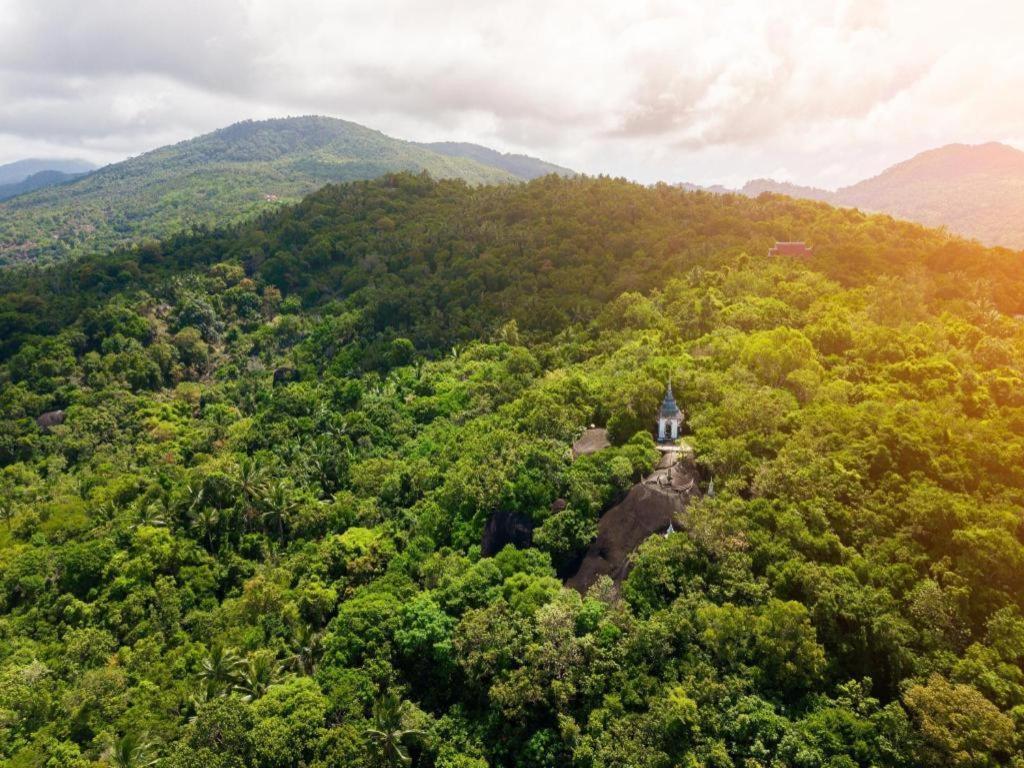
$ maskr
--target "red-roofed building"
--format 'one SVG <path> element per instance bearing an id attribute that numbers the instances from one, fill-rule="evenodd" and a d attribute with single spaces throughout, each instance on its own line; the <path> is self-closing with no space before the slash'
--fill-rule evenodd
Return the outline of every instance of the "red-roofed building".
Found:
<path id="1" fill-rule="evenodd" d="M 775 246 L 768 251 L 769 257 L 776 256 L 787 256 L 797 258 L 809 258 L 812 254 L 812 248 L 805 243 L 797 241 L 790 241 L 788 242 L 776 242 Z"/>

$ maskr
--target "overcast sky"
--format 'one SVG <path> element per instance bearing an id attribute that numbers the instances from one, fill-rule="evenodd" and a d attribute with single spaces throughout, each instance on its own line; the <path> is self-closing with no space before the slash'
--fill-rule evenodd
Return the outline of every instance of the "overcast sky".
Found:
<path id="1" fill-rule="evenodd" d="M 29 156 L 81 157 L 104 164 L 244 119 L 315 113 L 347 118 L 398 137 L 419 140 L 467 140 L 542 157 L 590 173 L 608 173 L 637 179 L 736 184 L 760 175 L 832 187 L 867 177 L 915 152 L 950 142 L 1004 141 L 1024 148 L 1024 3 L 1019 0 L 884 0 L 602 1 L 519 0 L 507 3 L 468 0 L 0 0 L 0 163 Z"/>

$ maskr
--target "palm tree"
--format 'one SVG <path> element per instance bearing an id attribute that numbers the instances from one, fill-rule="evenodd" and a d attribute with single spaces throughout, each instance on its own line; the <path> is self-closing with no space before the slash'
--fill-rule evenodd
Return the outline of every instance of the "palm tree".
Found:
<path id="1" fill-rule="evenodd" d="M 129 732 L 113 743 L 107 753 L 107 761 L 116 768 L 146 768 L 156 765 L 160 760 L 153 755 L 153 746 L 143 733 Z"/>
<path id="2" fill-rule="evenodd" d="M 261 698 L 273 684 L 280 680 L 283 670 L 272 652 L 264 650 L 251 654 L 240 667 L 235 677 L 234 690 L 242 694 L 243 700 L 250 701 Z"/>
<path id="3" fill-rule="evenodd" d="M 289 665 L 300 674 L 309 676 L 313 674 L 323 652 L 322 641 L 322 633 L 316 632 L 308 624 L 301 622 L 292 641 L 292 654 L 288 661 Z"/>
<path id="4" fill-rule="evenodd" d="M 202 660 L 199 673 L 199 677 L 205 682 L 207 699 L 226 693 L 230 688 L 243 662 L 239 656 L 232 650 L 218 644 L 211 647 L 208 655 Z"/>
<path id="5" fill-rule="evenodd" d="M 266 473 L 263 464 L 256 458 L 245 456 L 240 461 L 238 467 L 238 474 L 235 481 L 242 506 L 243 518 L 248 531 L 251 527 L 252 522 L 259 516 L 258 505 L 258 500 L 263 497 L 266 491 Z"/>
<path id="6" fill-rule="evenodd" d="M 179 510 L 183 512 L 182 518 L 186 520 L 190 519 L 195 511 L 203 506 L 205 491 L 202 485 L 196 485 L 189 482 L 184 488 L 184 492 L 183 496 L 179 502 Z"/>
<path id="7" fill-rule="evenodd" d="M 213 537 L 220 523 L 220 514 L 217 509 L 207 506 L 203 506 L 193 512 L 192 515 L 191 526 L 198 531 L 200 536 L 204 537 L 206 541 L 208 551 L 213 551 Z"/>
<path id="8" fill-rule="evenodd" d="M 366 729 L 366 733 L 381 764 L 388 768 L 409 767 L 413 761 L 402 743 L 407 737 L 422 734 L 420 730 L 403 728 L 409 703 L 400 699 L 397 694 L 389 693 L 376 700 L 372 709 L 372 727 Z"/>
<path id="9" fill-rule="evenodd" d="M 296 503 L 287 484 L 281 480 L 272 485 L 263 500 L 264 511 L 263 518 L 269 524 L 277 529 L 279 540 L 283 543 L 285 539 L 285 532 L 286 526 L 296 507 Z"/>
<path id="10" fill-rule="evenodd" d="M 172 518 L 173 511 L 167 495 L 161 495 L 161 496 L 143 505 L 139 511 L 139 525 L 143 525 L 155 527 L 164 527 L 168 525 L 168 521 Z"/>

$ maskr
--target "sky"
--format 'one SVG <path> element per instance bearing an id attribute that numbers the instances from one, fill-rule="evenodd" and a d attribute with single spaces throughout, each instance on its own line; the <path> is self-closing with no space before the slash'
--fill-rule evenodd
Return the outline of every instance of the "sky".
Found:
<path id="1" fill-rule="evenodd" d="M 342 117 L 405 139 L 474 141 L 505 151 L 525 152 L 591 174 L 604 173 L 638 180 L 738 185 L 751 178 L 766 177 L 834 188 L 869 176 L 920 151 L 951 142 L 1003 141 L 1024 148 L 1024 3 L 1017 0 L 844 0 L 677 1 L 521 0 L 506 3 L 469 0 L 0 0 L 0 163 L 27 157 L 81 157 L 103 165 L 242 120 L 313 113 Z"/>

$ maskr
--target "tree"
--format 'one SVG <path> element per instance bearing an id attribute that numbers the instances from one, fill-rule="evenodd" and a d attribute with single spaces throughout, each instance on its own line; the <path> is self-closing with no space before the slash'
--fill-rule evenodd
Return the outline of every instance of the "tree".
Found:
<path id="1" fill-rule="evenodd" d="M 985 768 L 1004 764 L 1011 753 L 1015 732 L 1014 722 L 1002 713 L 975 688 L 965 684 L 952 684 L 937 673 L 931 675 L 925 684 L 916 684 L 908 688 L 903 699 L 912 716 L 916 730 L 922 741 L 921 764 L 948 766 L 952 768 Z"/>
<path id="2" fill-rule="evenodd" d="M 297 503 L 292 494 L 290 486 L 282 480 L 271 485 L 262 500 L 263 510 L 262 516 L 266 524 L 276 529 L 279 541 L 284 544 L 286 533 L 286 529 L 290 519 L 297 507 Z"/>
<path id="3" fill-rule="evenodd" d="M 142 732 L 128 732 L 114 742 L 107 753 L 107 760 L 115 768 L 147 768 L 159 764 L 159 758 L 154 755 L 153 745 Z"/>
<path id="4" fill-rule="evenodd" d="M 282 676 L 282 668 L 272 651 L 262 650 L 249 655 L 239 667 L 235 677 L 234 690 L 242 694 L 244 700 L 249 701 L 261 698 L 273 684 L 280 680 Z"/>
<path id="5" fill-rule="evenodd" d="M 402 700 L 397 694 L 389 692 L 379 698 L 372 707 L 371 726 L 365 730 L 372 747 L 374 757 L 386 768 L 409 767 L 413 761 L 405 748 L 404 742 L 408 737 L 422 734 L 420 730 L 405 727 L 409 702 Z"/>
<path id="6" fill-rule="evenodd" d="M 208 699 L 228 692 L 240 672 L 244 662 L 233 650 L 225 648 L 222 644 L 215 644 L 210 650 L 206 657 L 202 660 L 199 673 L 200 679 L 204 681 Z"/>
<path id="7" fill-rule="evenodd" d="M 291 644 L 292 654 L 288 660 L 288 664 L 297 672 L 302 675 L 313 675 L 323 653 L 323 635 L 304 622 L 299 622 L 298 627 L 293 636 Z"/>
<path id="8" fill-rule="evenodd" d="M 192 514 L 191 527 L 198 532 L 201 537 L 205 539 L 207 550 L 212 552 L 214 548 L 214 537 L 220 525 L 220 514 L 218 510 L 209 506 L 203 506 L 196 510 Z"/>
<path id="9" fill-rule="evenodd" d="M 259 516 L 258 502 L 266 495 L 266 471 L 262 462 L 255 457 L 244 456 L 239 460 L 236 478 L 236 485 L 242 509 L 242 517 L 246 530 L 251 530 L 252 525 Z"/>

